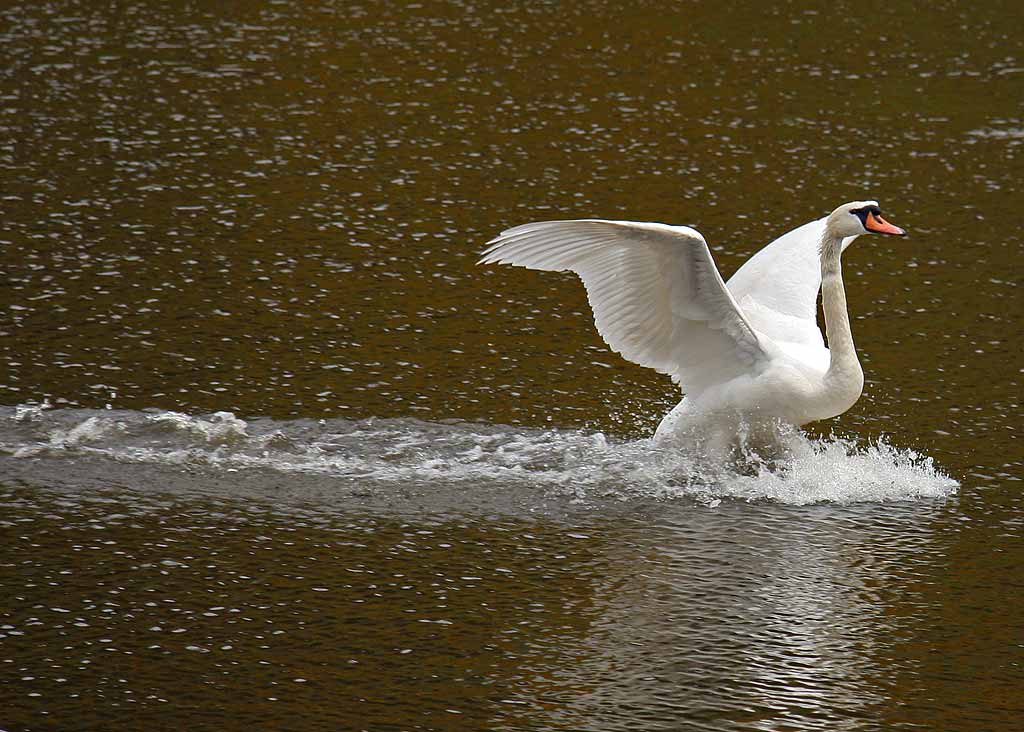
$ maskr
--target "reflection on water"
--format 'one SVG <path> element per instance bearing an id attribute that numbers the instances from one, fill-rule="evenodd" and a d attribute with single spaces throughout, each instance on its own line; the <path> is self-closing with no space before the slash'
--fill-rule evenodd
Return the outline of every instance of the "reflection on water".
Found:
<path id="1" fill-rule="evenodd" d="M 179 498 L 113 489 L 47 492 L 18 488 L 4 491 L 6 551 L 0 582 L 13 603 L 3 612 L 0 656 L 10 671 L 3 695 L 25 728 L 47 729 L 47 719 L 89 718 L 109 724 L 187 724 L 201 708 L 222 710 L 217 729 L 241 729 L 254 723 L 301 729 L 423 726 L 428 729 L 678 729 L 680 718 L 707 729 L 863 729 L 865 719 L 907 719 L 927 713 L 935 703 L 916 690 L 935 682 L 966 698 L 1012 668 L 1019 644 L 959 648 L 957 662 L 995 664 L 984 677 L 953 675 L 933 665 L 930 647 L 920 642 L 936 630 L 923 614 L 936 610 L 927 556 L 946 555 L 957 538 L 931 529 L 943 510 L 932 502 L 799 507 L 728 502 L 709 509 L 688 502 L 636 503 L 627 511 L 580 512 L 568 520 L 551 515 L 497 518 L 493 514 L 376 516 L 320 501 L 317 508 L 251 502 L 242 510 L 230 489 L 217 498 Z M 942 634 L 971 638 L 978 612 L 997 611 L 984 596 L 974 599 L 975 615 L 948 614 Z M 973 707 L 972 718 L 985 728 L 1001 728 L 1009 697 L 998 707 Z"/>
<path id="2" fill-rule="evenodd" d="M 729 730 L 1017 730 L 1024 726 L 1019 567 L 1023 564 L 1020 437 L 1021 73 L 1017 7 L 996 0 L 923 9 L 903 3 L 868 9 L 832 3 L 552 3 L 384 2 L 108 3 L 58 0 L 0 8 L 0 361 L 0 546 L 0 728 Z M 645 438 L 679 396 L 668 380 L 622 361 L 598 340 L 583 290 L 572 276 L 474 268 L 477 251 L 499 230 L 534 219 L 597 216 L 697 225 L 726 275 L 775 236 L 850 199 L 878 198 L 913 234 L 904 242 L 851 249 L 844 264 L 853 328 L 867 377 L 864 398 L 840 420 L 815 426 L 783 470 L 756 462 L 723 471 L 652 450 Z"/>
<path id="3" fill-rule="evenodd" d="M 771 469 L 694 473 L 694 463 L 660 453 L 648 441 L 618 442 L 593 434 L 395 420 L 246 422 L 226 413 L 197 417 L 165 412 L 49 410 L 22 406 L 3 413 L 0 467 L 18 485 L 3 494 L 11 555 L 0 570 L 0 585 L 16 602 L 3 617 L 4 659 L 22 674 L 9 690 L 20 719 L 41 724 L 54 704 L 68 715 L 100 705 L 109 724 L 120 718 L 174 720 L 196 707 L 225 709 L 220 728 L 241 728 L 261 719 L 307 727 L 373 728 L 423 719 L 428 729 L 637 729 L 677 729 L 681 717 L 714 729 L 859 729 L 903 692 L 878 677 L 915 669 L 915 659 L 881 662 L 904 639 L 899 585 L 920 583 L 919 556 L 948 545 L 931 528 L 956 484 L 925 461 L 882 444 L 856 452 L 843 440 L 807 442 L 808 454 Z M 159 671 L 138 676 L 131 670 L 159 662 Z"/>

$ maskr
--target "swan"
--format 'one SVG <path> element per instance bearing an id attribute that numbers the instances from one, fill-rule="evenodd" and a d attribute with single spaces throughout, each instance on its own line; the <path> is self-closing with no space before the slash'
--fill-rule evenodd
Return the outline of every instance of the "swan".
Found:
<path id="1" fill-rule="evenodd" d="M 719 272 L 704 237 L 692 227 L 656 223 L 591 219 L 535 222 L 508 229 L 489 242 L 477 264 L 502 263 L 538 270 L 575 272 L 583 281 L 598 331 L 608 345 L 626 359 L 670 376 L 683 390 L 683 399 L 662 419 L 654 435 L 655 442 L 717 434 L 719 439 L 729 439 L 745 426 L 795 427 L 844 414 L 861 396 L 864 378 L 854 345 L 841 269 L 841 253 L 861 234 L 905 235 L 906 231 L 885 221 L 876 200 L 844 203 L 828 215 L 786 233 L 751 257 L 726 283 Z M 816 323 L 818 290 L 820 287 L 828 348 Z"/>

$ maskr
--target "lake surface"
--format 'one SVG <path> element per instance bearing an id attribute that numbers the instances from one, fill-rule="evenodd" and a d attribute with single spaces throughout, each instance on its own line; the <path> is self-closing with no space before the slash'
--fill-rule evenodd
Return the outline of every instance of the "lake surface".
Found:
<path id="1" fill-rule="evenodd" d="M 1024 66 L 1017 5 L 1000 2 L 875 8 L 831 3 L 468 3 L 126 3 L 15 3 L 0 11 L 0 533 L 0 729 L 391 730 L 1018 730 L 1024 727 L 1024 449 L 1021 444 Z M 769 240 L 850 200 L 876 198 L 907 240 L 859 240 L 844 256 L 848 300 L 867 385 L 851 412 L 792 437 L 788 459 L 710 466 L 652 445 L 648 436 L 679 396 L 669 379 L 619 359 L 597 336 L 583 289 L 573 276 L 474 265 L 485 242 L 505 227 L 540 219 L 599 217 L 696 225 L 726 277 Z"/>

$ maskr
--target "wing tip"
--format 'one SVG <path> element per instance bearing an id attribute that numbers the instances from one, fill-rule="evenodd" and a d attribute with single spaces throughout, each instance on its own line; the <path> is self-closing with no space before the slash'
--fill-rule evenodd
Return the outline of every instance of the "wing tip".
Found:
<path id="1" fill-rule="evenodd" d="M 485 247 L 480 253 L 476 265 L 481 265 L 495 263 L 500 263 L 499 259 L 494 256 L 503 244 L 502 237 L 500 235 L 486 243 Z"/>

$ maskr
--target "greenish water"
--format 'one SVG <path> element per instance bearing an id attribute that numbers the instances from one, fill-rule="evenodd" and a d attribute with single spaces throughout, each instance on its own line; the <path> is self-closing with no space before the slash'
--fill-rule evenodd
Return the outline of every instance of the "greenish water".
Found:
<path id="1" fill-rule="evenodd" d="M 1024 657 L 1021 416 L 1022 334 L 1020 192 L 1024 86 L 1017 6 L 1000 2 L 911 5 L 607 3 L 244 3 L 50 2 L 0 10 L 0 471 L 0 729 L 591 730 L 1020 730 Z M 690 224 L 701 230 L 726 276 L 768 240 L 851 199 L 876 198 L 910 238 L 858 243 L 843 260 L 855 336 L 867 379 L 864 396 L 847 415 L 810 428 L 790 466 L 713 472 L 653 449 L 644 439 L 678 398 L 668 379 L 618 359 L 596 336 L 584 291 L 573 276 L 474 266 L 482 245 L 501 229 L 531 220 L 593 216 Z"/>

